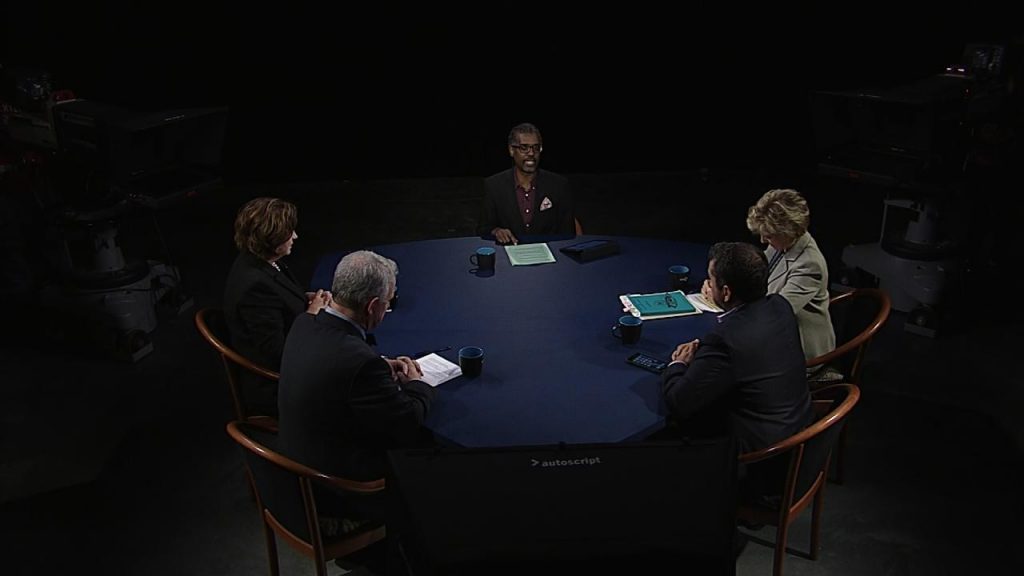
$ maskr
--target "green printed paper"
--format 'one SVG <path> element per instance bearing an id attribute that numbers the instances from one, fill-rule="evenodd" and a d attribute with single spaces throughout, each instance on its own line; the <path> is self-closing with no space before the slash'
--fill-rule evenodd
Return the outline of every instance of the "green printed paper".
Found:
<path id="1" fill-rule="evenodd" d="M 510 262 L 513 266 L 526 265 L 531 265 L 547 263 L 552 263 L 556 261 L 552 253 L 546 243 L 535 243 L 531 244 L 509 245 L 505 247 Z"/>

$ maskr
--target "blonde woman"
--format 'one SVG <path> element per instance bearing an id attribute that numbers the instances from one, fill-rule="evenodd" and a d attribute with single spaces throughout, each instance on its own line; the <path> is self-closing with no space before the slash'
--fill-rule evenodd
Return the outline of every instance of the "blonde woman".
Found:
<path id="1" fill-rule="evenodd" d="M 835 349 L 835 338 L 829 312 L 828 273 L 826 260 L 808 231 L 810 215 L 807 203 L 800 193 L 791 189 L 775 189 L 767 192 L 749 209 L 746 222 L 749 230 L 768 245 L 765 253 L 769 263 L 768 292 L 780 294 L 791 304 L 798 321 L 804 354 L 807 360 Z"/>

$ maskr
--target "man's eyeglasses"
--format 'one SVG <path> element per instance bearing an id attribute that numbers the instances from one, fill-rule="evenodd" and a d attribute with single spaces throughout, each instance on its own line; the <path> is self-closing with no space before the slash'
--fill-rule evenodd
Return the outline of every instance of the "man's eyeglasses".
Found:
<path id="1" fill-rule="evenodd" d="M 541 144 L 512 144 L 511 147 L 517 150 L 521 153 L 525 154 L 531 150 L 535 153 L 540 153 L 543 149 Z"/>

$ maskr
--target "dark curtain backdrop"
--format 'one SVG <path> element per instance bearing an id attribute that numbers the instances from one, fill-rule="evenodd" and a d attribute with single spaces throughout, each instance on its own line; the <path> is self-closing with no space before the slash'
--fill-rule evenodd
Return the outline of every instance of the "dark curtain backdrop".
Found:
<path id="1" fill-rule="evenodd" d="M 905 8 L 861 3 L 825 11 L 732 5 L 715 8 L 620 6 L 613 11 L 552 14 L 552 7 L 516 3 L 463 14 L 413 13 L 397 6 L 373 12 L 349 7 L 289 8 L 159 2 L 136 6 L 67 4 L 50 1 L 14 3 L 6 9 L 4 65 L 36 65 L 53 73 L 57 84 L 89 99 L 147 109 L 221 105 L 231 107 L 225 156 L 227 177 L 238 180 L 325 179 L 486 175 L 508 165 L 503 139 L 512 124 L 533 121 L 545 134 L 545 167 L 565 172 L 677 171 L 708 166 L 767 166 L 798 168 L 808 161 L 812 145 L 806 96 L 810 89 L 893 85 L 921 79 L 958 60 L 966 42 L 1006 40 L 1011 20 L 976 4 L 934 15 L 939 8 Z"/>

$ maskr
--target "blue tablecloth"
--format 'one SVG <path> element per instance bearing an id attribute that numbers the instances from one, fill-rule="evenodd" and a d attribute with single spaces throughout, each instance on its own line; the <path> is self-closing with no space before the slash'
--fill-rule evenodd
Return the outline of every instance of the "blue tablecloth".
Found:
<path id="1" fill-rule="evenodd" d="M 639 343 L 629 347 L 611 335 L 611 328 L 623 313 L 618 295 L 669 290 L 668 267 L 676 263 L 690 266 L 693 289 L 698 289 L 706 274 L 707 246 L 673 241 L 618 237 L 621 254 L 581 264 L 557 250 L 579 241 L 609 237 L 588 236 L 548 243 L 557 261 L 552 264 L 512 267 L 502 247 L 498 247 L 495 275 L 481 278 L 470 272 L 469 257 L 477 247 L 494 244 L 478 238 L 440 239 L 375 247 L 374 251 L 395 260 L 399 265 L 397 305 L 375 332 L 380 353 L 393 356 L 451 346 L 442 356 L 457 363 L 457 350 L 465 345 L 485 348 L 484 373 L 474 380 L 461 377 L 442 384 L 426 425 L 444 440 L 469 447 L 629 441 L 640 439 L 663 427 L 665 414 L 658 376 L 627 364 L 625 358 L 638 350 L 667 360 L 677 344 L 704 335 L 716 321 L 713 314 L 645 321 Z M 311 288 L 327 288 L 341 253 L 323 257 L 315 273 Z"/>

